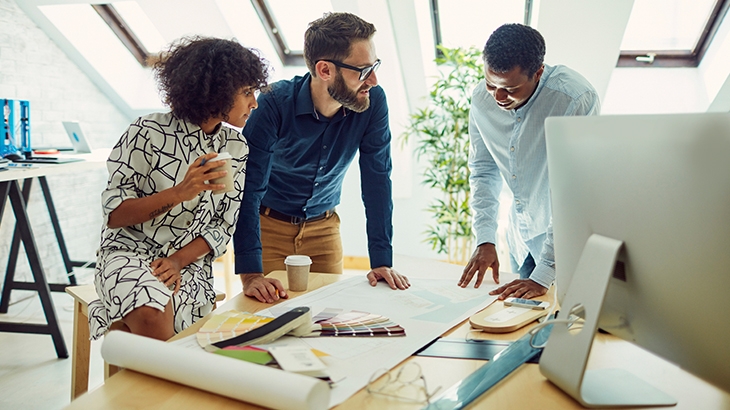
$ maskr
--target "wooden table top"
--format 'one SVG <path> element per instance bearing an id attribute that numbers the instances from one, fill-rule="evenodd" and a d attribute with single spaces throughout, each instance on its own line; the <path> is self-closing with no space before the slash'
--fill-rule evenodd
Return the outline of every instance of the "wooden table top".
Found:
<path id="1" fill-rule="evenodd" d="M 632 344 L 609 335 L 599 334 L 594 341 L 588 368 L 620 367 L 633 373 L 675 397 L 679 402 L 675 409 L 730 409 L 730 394 L 719 389 L 686 372 L 674 365 Z M 107 380 L 104 385 L 72 402 L 68 409 L 168 409 L 206 408 L 227 409 L 258 409 L 259 407 L 129 370 L 124 370 Z M 583 407 L 541 375 L 537 364 L 525 364 L 473 403 L 471 409 L 506 409 L 579 409 Z M 399 365 L 413 361 L 420 365 L 430 391 L 439 386 L 441 392 L 458 382 L 484 364 L 483 360 L 452 359 L 412 356 Z M 335 408 L 340 409 L 419 409 L 424 405 L 371 394 L 363 389 Z M 514 340 L 525 334 L 532 324 L 511 333 L 492 334 L 473 331 L 466 320 L 443 335 L 447 338 L 465 338 L 503 340 Z M 234 309 L 241 311 L 255 312 L 271 306 L 239 294 L 218 308 L 218 312 Z M 313 273 L 310 277 L 309 291 L 343 279 L 347 276 Z M 204 318 L 171 340 L 182 338 L 195 333 L 205 322 Z M 282 270 L 270 274 L 284 281 L 286 276 Z M 291 292 L 293 298 L 304 292 Z"/>

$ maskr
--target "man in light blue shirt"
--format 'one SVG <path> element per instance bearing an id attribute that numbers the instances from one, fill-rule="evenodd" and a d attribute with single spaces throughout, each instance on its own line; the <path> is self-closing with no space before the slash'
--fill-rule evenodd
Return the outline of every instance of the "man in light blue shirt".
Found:
<path id="1" fill-rule="evenodd" d="M 507 24 L 498 28 L 489 38 L 483 51 L 485 66 L 485 80 L 478 85 L 473 93 L 469 127 L 471 142 L 469 160 L 474 232 L 478 246 L 464 270 L 458 285 L 465 288 L 477 274 L 475 288 L 480 286 L 487 270 L 491 268 L 494 281 L 499 284 L 499 262 L 495 246 L 500 192 L 505 180 L 513 196 L 507 237 L 512 268 L 521 277 L 489 293 L 499 295 L 499 299 L 510 297 L 531 298 L 545 294 L 555 278 L 555 270 L 550 199 L 544 129 L 545 118 L 553 116 L 599 115 L 600 103 L 597 93 L 590 83 L 578 73 L 564 66 L 544 65 L 545 41 L 537 30 L 520 24 Z"/>

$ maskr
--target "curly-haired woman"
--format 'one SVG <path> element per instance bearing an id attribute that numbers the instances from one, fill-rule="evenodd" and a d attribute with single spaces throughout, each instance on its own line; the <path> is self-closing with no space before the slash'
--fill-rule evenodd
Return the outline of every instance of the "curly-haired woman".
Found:
<path id="1" fill-rule="evenodd" d="M 242 129 L 252 110 L 257 107 L 255 91 L 267 86 L 268 63 L 251 50 L 232 40 L 194 37 L 176 41 L 153 67 L 163 99 L 172 111 L 142 116 L 132 123 L 113 149 L 107 162 L 109 174 L 108 187 L 102 192 L 102 206 L 105 220 L 96 267 L 95 284 L 99 299 L 88 306 L 91 337 L 97 340 L 116 321 L 115 328 L 162 340 L 168 339 L 211 311 L 215 295 L 213 287 L 212 261 L 223 253 L 235 227 L 244 184 L 248 144 L 239 132 L 222 122 Z M 221 152 L 231 153 L 235 190 L 219 194 L 212 193 L 224 186 L 209 182 L 226 174 L 216 169 L 223 164 L 214 158 Z"/>

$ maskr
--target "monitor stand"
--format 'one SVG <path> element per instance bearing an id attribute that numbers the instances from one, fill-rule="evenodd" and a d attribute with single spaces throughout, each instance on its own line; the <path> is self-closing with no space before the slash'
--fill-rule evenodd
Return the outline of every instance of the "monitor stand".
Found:
<path id="1" fill-rule="evenodd" d="M 581 305 L 585 321 L 580 332 L 570 332 L 567 325 L 559 324 L 554 325 L 541 358 L 539 366 L 542 374 L 584 406 L 589 408 L 643 406 L 671 406 L 677 403 L 675 399 L 623 369 L 602 369 L 586 370 L 586 366 L 596 331 L 603 301 L 623 242 L 594 234 L 587 241 L 565 297 L 561 305 L 558 319 L 565 319 Z"/>

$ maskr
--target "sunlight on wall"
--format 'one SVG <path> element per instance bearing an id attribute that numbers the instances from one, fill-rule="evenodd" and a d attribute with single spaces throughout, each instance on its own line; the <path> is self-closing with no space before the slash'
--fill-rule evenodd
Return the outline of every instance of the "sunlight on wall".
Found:
<path id="1" fill-rule="evenodd" d="M 51 5 L 38 7 L 41 11 L 76 48 L 88 62 L 119 95 L 134 109 L 156 107 L 161 107 L 155 84 L 150 71 L 142 67 L 92 8 L 87 4 L 69 4 L 67 5 Z"/>

